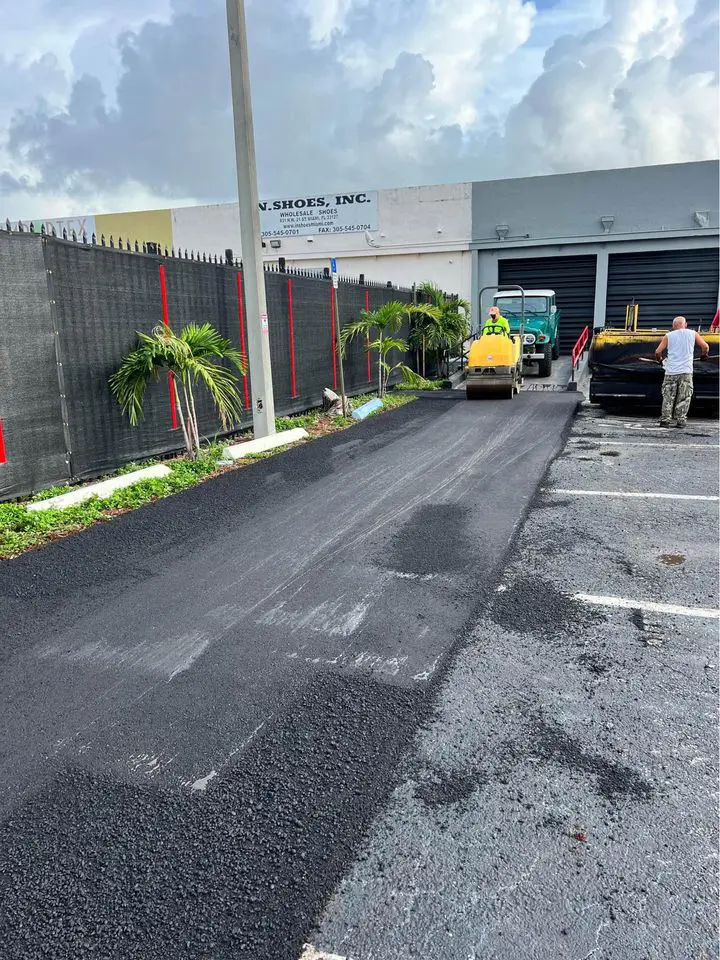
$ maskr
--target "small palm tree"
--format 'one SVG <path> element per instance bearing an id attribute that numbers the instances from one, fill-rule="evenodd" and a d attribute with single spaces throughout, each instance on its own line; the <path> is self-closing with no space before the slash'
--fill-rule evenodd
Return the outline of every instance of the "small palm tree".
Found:
<path id="1" fill-rule="evenodd" d="M 134 427 L 143 418 L 145 392 L 151 381 L 158 381 L 162 370 L 169 371 L 173 399 L 182 428 L 188 455 L 196 457 L 200 448 L 200 439 L 195 401 L 195 388 L 201 384 L 209 393 L 224 429 L 239 421 L 242 413 L 242 402 L 237 388 L 238 378 L 235 370 L 246 373 L 246 359 L 238 349 L 209 324 L 189 324 L 176 335 L 168 326 L 161 324 L 152 329 L 151 335 L 137 332 L 138 343 L 135 349 L 126 356 L 118 370 L 109 380 L 112 393 Z"/>
<path id="2" fill-rule="evenodd" d="M 425 377 L 426 350 L 436 353 L 439 371 L 449 373 L 449 359 L 451 351 L 464 343 L 469 334 L 469 322 L 470 304 L 460 297 L 447 297 L 437 285 L 427 281 L 419 285 L 418 291 L 427 298 L 434 310 L 419 314 L 411 339 L 411 344 L 422 351 L 422 373 Z"/>
<path id="3" fill-rule="evenodd" d="M 376 351 L 378 355 L 378 396 L 383 397 L 386 391 L 390 377 L 395 370 L 406 368 L 402 362 L 391 364 L 390 355 L 393 351 L 406 352 L 409 344 L 396 336 L 402 327 L 415 313 L 424 315 L 433 309 L 427 305 L 404 304 L 395 300 L 383 305 L 374 311 L 361 311 L 359 318 L 346 325 L 341 332 L 341 343 L 344 351 L 348 342 L 359 336 L 364 337 L 367 351 Z"/>

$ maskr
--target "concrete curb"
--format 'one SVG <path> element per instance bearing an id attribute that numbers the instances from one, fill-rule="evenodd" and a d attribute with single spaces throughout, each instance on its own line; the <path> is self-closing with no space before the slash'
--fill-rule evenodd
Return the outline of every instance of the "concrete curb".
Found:
<path id="1" fill-rule="evenodd" d="M 28 504 L 27 509 L 31 511 L 50 509 L 62 509 L 80 504 L 94 497 L 105 498 L 109 496 L 117 490 L 126 488 L 143 479 L 162 478 L 171 474 L 170 468 L 163 464 L 155 465 L 82 487 L 42 501 Z"/>
<path id="2" fill-rule="evenodd" d="M 236 460 L 249 455 L 267 451 L 282 446 L 298 442 L 310 436 L 304 428 L 295 428 L 290 430 L 280 432 L 268 437 L 246 441 L 226 447 L 223 451 L 223 459 Z"/>
<path id="3" fill-rule="evenodd" d="M 371 414 L 383 408 L 383 400 L 376 398 L 367 402 L 352 412 L 351 417 L 357 421 L 361 421 L 368 417 Z"/>

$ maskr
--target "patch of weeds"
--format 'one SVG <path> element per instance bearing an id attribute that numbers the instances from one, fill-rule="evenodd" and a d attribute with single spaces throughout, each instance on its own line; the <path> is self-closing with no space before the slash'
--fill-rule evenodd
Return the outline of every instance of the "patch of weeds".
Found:
<path id="1" fill-rule="evenodd" d="M 114 473 L 108 476 L 115 476 L 126 475 L 135 471 L 157 464 L 161 462 L 158 458 L 153 458 L 141 463 L 137 462 L 132 462 L 117 469 Z"/>
<path id="2" fill-rule="evenodd" d="M 389 410 L 396 409 L 414 401 L 415 397 L 407 394 L 390 392 L 385 395 L 383 399 L 383 410 Z"/>
<path id="3" fill-rule="evenodd" d="M 403 382 L 396 384 L 393 388 L 394 391 L 413 391 L 418 390 L 429 391 L 440 390 L 445 388 L 447 381 L 443 379 L 435 380 L 428 380 L 418 376 L 417 382 L 409 383 Z"/>
<path id="4" fill-rule="evenodd" d="M 29 502 L 37 502 L 68 493 L 72 488 L 70 484 L 63 484 L 49 487 L 42 490 L 35 494 L 30 498 Z"/>
<path id="5" fill-rule="evenodd" d="M 276 417 L 275 422 L 275 427 L 277 432 L 299 428 L 306 428 L 315 424 L 321 415 L 321 411 L 316 411 L 294 416 L 286 416 Z"/>
<path id="6" fill-rule="evenodd" d="M 284 452 L 290 449 L 296 444 L 287 444 L 268 450 L 246 455 L 241 459 L 248 461 L 253 461 L 266 459 L 271 457 L 278 453 Z"/>

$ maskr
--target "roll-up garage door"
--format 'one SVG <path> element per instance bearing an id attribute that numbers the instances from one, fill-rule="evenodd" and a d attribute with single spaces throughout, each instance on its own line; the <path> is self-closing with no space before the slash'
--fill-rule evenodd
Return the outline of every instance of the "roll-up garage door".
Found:
<path id="1" fill-rule="evenodd" d="M 718 248 L 710 248 L 671 250 L 640 253 L 611 254 L 609 258 L 607 312 L 607 325 L 619 326 L 625 322 L 625 305 L 635 300 L 639 305 L 639 327 L 668 329 L 675 315 L 685 315 L 693 328 L 701 322 L 706 329 L 717 310 L 719 275 Z"/>
<path id="2" fill-rule="evenodd" d="M 560 330 L 560 347 L 562 353 L 570 353 L 584 327 L 588 324 L 592 331 L 595 290 L 596 266 L 596 255 L 582 256 L 522 258 L 500 260 L 498 267 L 500 288 L 506 284 L 518 284 L 527 289 L 553 289 L 556 293 L 557 305 L 561 311 Z"/>

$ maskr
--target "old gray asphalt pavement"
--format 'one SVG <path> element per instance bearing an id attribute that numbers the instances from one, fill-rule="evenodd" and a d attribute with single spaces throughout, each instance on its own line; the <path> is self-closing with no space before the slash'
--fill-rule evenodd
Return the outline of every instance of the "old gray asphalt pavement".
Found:
<path id="1" fill-rule="evenodd" d="M 440 680 L 495 587 L 510 542 L 573 415 L 575 396 L 554 394 L 480 403 L 422 400 L 339 435 L 319 440 L 0 566 L 0 956 L 5 960 L 119 958 L 296 960 L 325 903 L 351 866 L 374 817 L 381 814 L 420 725 L 428 721 Z M 462 661 L 472 687 L 462 693 L 490 713 L 507 711 L 485 668 Z M 499 626 L 493 657 L 510 661 L 505 681 L 512 710 L 520 675 L 512 660 L 512 637 Z M 536 703 L 533 715 L 549 752 L 560 721 Z M 656 770 L 626 776 L 642 804 Z M 499 883 L 515 884 L 518 876 L 497 858 Z M 437 789 L 429 775 L 421 808 L 432 810 Z M 359 942 L 360 958 L 405 954 L 377 952 Z M 513 862 L 525 864 L 519 845 Z M 522 684 L 531 696 L 532 674 Z"/>
<path id="2" fill-rule="evenodd" d="M 648 418 L 617 417 L 584 407 L 535 502 L 496 589 L 443 682 L 436 713 L 403 763 L 400 781 L 353 868 L 332 899 L 310 941 L 329 956 L 359 960 L 591 960 L 710 960 L 717 957 L 717 791 L 718 621 L 708 614 L 718 608 L 718 422 L 691 421 L 686 431 L 661 430 Z M 617 493 L 652 493 L 701 499 L 625 498 Z M 613 599 L 587 603 L 580 595 Z"/>

